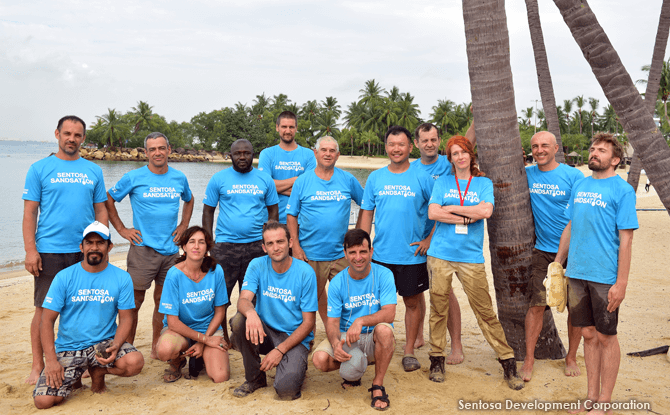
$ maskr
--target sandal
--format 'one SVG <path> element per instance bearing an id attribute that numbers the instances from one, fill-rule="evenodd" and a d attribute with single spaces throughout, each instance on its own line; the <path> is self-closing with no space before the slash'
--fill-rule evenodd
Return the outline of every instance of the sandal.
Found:
<path id="1" fill-rule="evenodd" d="M 173 360 L 169 361 L 170 368 L 164 372 L 163 381 L 166 383 L 172 383 L 178 380 L 182 377 L 182 368 L 184 368 L 186 364 L 186 359 L 182 357 L 178 365 L 178 366 L 173 364 Z"/>
<path id="2" fill-rule="evenodd" d="M 346 390 L 349 387 L 356 387 L 361 386 L 361 379 L 357 379 L 359 380 L 351 381 L 347 380 L 343 380 L 342 385 L 341 383 L 342 388 Z"/>
<path id="3" fill-rule="evenodd" d="M 390 406 L 390 401 L 386 392 L 384 386 L 378 385 L 373 384 L 371 388 L 367 390 L 372 393 L 374 391 L 379 390 L 383 393 L 381 396 L 372 396 L 371 407 L 377 410 L 382 411 L 387 410 Z M 378 407 L 374 405 L 378 401 L 382 401 L 388 405 L 385 407 Z"/>

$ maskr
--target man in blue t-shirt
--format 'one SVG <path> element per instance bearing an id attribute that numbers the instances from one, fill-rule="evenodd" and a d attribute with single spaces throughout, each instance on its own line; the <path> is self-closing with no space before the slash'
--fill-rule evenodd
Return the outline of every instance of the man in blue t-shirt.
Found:
<path id="1" fill-rule="evenodd" d="M 299 399 L 307 368 L 307 360 L 315 322 L 315 314 L 318 309 L 315 274 L 311 267 L 304 262 L 289 256 L 292 241 L 287 226 L 271 220 L 263 228 L 263 249 L 268 255 L 253 260 L 247 270 L 237 306 L 238 313 L 230 320 L 233 346 L 242 353 L 246 381 L 232 392 L 236 397 L 244 397 L 267 385 L 265 372 L 277 367 L 274 387 L 280 399 Z M 267 355 L 261 361 L 260 354 Z M 254 297 L 256 301 L 255 308 L 253 303 Z"/>
<path id="2" fill-rule="evenodd" d="M 435 181 L 425 172 L 410 164 L 409 155 L 412 149 L 411 134 L 405 127 L 391 126 L 385 134 L 385 148 L 390 160 L 389 166 L 372 172 L 367 180 L 357 226 L 370 234 L 373 217 L 375 217 L 375 229 L 373 261 L 388 268 L 393 272 L 397 291 L 402 296 L 406 309 L 405 317 L 406 341 L 402 362 L 404 370 L 409 372 L 419 369 L 421 365 L 414 354 L 415 343 L 419 333 L 420 324 L 424 317 L 421 313 L 421 298 L 429 287 L 428 272 L 426 266 L 426 252 L 430 245 L 432 234 L 425 235 L 428 205 Z"/>
<path id="3" fill-rule="evenodd" d="M 320 317 L 325 325 L 327 316 L 326 311 L 327 304 L 326 283 L 348 265 L 342 251 L 342 243 L 349 224 L 352 199 L 360 206 L 364 189 L 353 175 L 334 166 L 339 156 L 339 145 L 331 136 L 325 136 L 318 139 L 315 145 L 316 168 L 298 177 L 293 187 L 287 208 L 287 224 L 293 240 L 292 254 L 295 258 L 308 262 L 316 274 Z"/>
<path id="4" fill-rule="evenodd" d="M 91 391 L 95 393 L 105 393 L 105 374 L 127 377 L 139 374 L 144 364 L 143 355 L 131 344 L 126 342 L 132 323 L 132 310 L 135 306 L 131 279 L 128 273 L 108 263 L 108 258 L 112 245 L 108 227 L 96 221 L 91 224 L 84 230 L 80 248 L 84 258 L 81 262 L 67 268 L 57 274 L 44 300 L 40 330 L 45 355 L 46 365 L 38 379 L 33 395 L 35 406 L 39 409 L 49 408 L 62 402 L 75 389 L 81 387 L 81 377 L 87 369 L 92 380 Z M 54 341 L 54 325 L 59 317 L 58 336 Z M 118 328 L 116 322 L 117 314 L 119 318 Z"/>
<path id="5" fill-rule="evenodd" d="M 146 292 L 154 281 L 154 308 L 152 318 L 152 337 L 151 358 L 157 359 L 156 346 L 162 327 L 163 316 L 159 311 L 161 294 L 167 271 L 175 264 L 179 250 L 176 244 L 184 231 L 188 228 L 194 205 L 192 194 L 185 174 L 168 166 L 168 159 L 171 149 L 168 138 L 160 132 L 148 134 L 144 141 L 144 145 L 149 164 L 127 173 L 107 192 L 107 206 L 110 221 L 120 235 L 131 243 L 127 257 L 127 269 L 133 280 L 135 304 L 133 315 L 133 323 L 128 342 L 134 343 L 137 328 L 139 311 L 144 301 Z M 129 195 L 133 213 L 133 228 L 126 228 L 115 206 L 115 202 L 120 202 Z M 181 223 L 178 221 L 179 215 L 180 199 L 184 201 Z"/>
<path id="6" fill-rule="evenodd" d="M 316 167 L 316 163 L 313 151 L 298 145 L 295 140 L 297 125 L 297 117 L 292 111 L 285 111 L 279 114 L 276 124 L 276 130 L 279 134 L 280 140 L 278 145 L 262 150 L 259 157 L 258 169 L 270 175 L 274 181 L 279 199 L 278 210 L 279 223 L 286 223 L 286 208 L 292 189 L 297 177 Z"/>
<path id="7" fill-rule="evenodd" d="M 392 272 L 380 265 L 371 263 L 373 251 L 369 234 L 362 229 L 352 229 L 346 233 L 343 244 L 345 257 L 349 265 L 332 280 L 328 295 L 328 318 L 326 324 L 327 338 L 322 341 L 313 354 L 314 367 L 322 371 L 333 371 L 338 369 L 344 380 L 342 386 L 360 386 L 363 373 L 369 363 L 375 362 L 375 374 L 372 384 L 372 407 L 382 410 L 390 405 L 383 383 L 385 375 L 393 354 L 395 342 L 392 324 L 395 316 L 397 300 L 395 286 Z"/>
<path id="8" fill-rule="evenodd" d="M 542 327 L 545 310 L 549 310 L 546 303 L 546 289 L 543 283 L 549 265 L 554 259 L 558 250 L 561 234 L 569 220 L 566 214 L 566 207 L 574 184 L 585 176 L 580 171 L 565 164 L 558 163 L 555 158 L 558 148 L 555 136 L 546 130 L 535 134 L 531 139 L 531 149 L 536 165 L 526 167 L 527 178 L 535 227 L 536 243 L 532 254 L 531 277 L 529 284 L 531 288 L 530 306 L 527 312 L 525 322 L 526 355 L 521 370 L 522 379 L 527 382 L 531 380 L 534 362 L 534 352 Z M 568 336 L 569 348 L 565 361 L 565 376 L 578 376 L 581 372 L 575 360 L 581 337 L 581 330 L 572 326 L 568 307 Z"/>
<path id="9" fill-rule="evenodd" d="M 589 151 L 589 167 L 593 175 L 578 181 L 573 187 L 567 210 L 570 221 L 563 232 L 555 261 L 561 263 L 568 257 L 568 265 L 565 273 L 569 278 L 570 311 L 573 326 L 581 328 L 581 333 L 584 338 L 584 352 L 588 386 L 586 399 L 581 402 L 583 412 L 591 410 L 594 403 L 603 404 L 610 403 L 620 364 L 620 350 L 617 333 L 619 307 L 625 297 L 630 267 L 633 233 L 638 227 L 635 190 L 614 171 L 623 156 L 623 147 L 615 137 L 608 133 L 599 133 L 594 138 Z"/>
<path id="10" fill-rule="evenodd" d="M 217 220 L 215 246 L 210 253 L 216 262 L 222 266 L 227 288 L 227 293 L 229 300 L 236 283 L 241 288 L 248 265 L 253 259 L 265 255 L 262 246 L 262 227 L 265 222 L 278 219 L 278 199 L 274 182 L 269 175 L 254 168 L 252 163 L 254 154 L 253 145 L 247 139 L 239 139 L 231 145 L 231 158 L 233 166 L 214 174 L 207 186 L 204 202 L 202 220 L 203 226 L 211 235 L 215 210 L 218 203 L 219 213 Z"/>
<path id="11" fill-rule="evenodd" d="M 102 169 L 94 163 L 80 158 L 79 149 L 86 137 L 86 126 L 84 121 L 75 116 L 65 116 L 59 120 L 55 134 L 58 144 L 58 150 L 55 155 L 44 158 L 31 166 L 26 177 L 24 192 L 23 239 L 26 253 L 25 267 L 34 277 L 34 302 L 35 310 L 30 329 L 32 352 L 32 370 L 25 383 L 35 384 L 44 366 L 43 354 L 39 329 L 42 313 L 42 306 L 46 294 L 56 274 L 62 270 L 83 260 L 79 247 L 81 240 L 81 233 L 94 219 L 107 225 L 108 215 L 105 206 L 106 197 Z"/>
<path id="12" fill-rule="evenodd" d="M 420 157 L 411 164 L 427 172 L 435 180 L 442 176 L 452 174 L 452 167 L 447 157 L 439 154 L 441 140 L 437 127 L 430 123 L 422 123 L 414 131 L 414 144 L 420 151 Z M 454 292 L 450 290 L 449 297 L 450 310 L 448 317 L 447 327 L 451 338 L 451 350 L 445 361 L 449 364 L 459 364 L 463 362 L 464 358 L 461 339 L 461 313 L 459 304 Z M 426 343 L 423 337 L 424 329 L 424 320 L 422 317 L 415 348 L 421 347 Z M 425 236 L 434 231 L 435 221 L 429 219 L 426 223 L 426 228 L 424 232 Z M 426 309 L 425 298 L 421 296 L 421 315 L 425 317 Z M 471 126 L 467 133 L 474 134 Z"/>

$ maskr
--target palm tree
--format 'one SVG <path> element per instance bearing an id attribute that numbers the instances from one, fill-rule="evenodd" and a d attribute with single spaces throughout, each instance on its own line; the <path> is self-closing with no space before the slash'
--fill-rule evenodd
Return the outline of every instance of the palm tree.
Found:
<path id="1" fill-rule="evenodd" d="M 361 115 L 364 110 L 364 105 L 358 101 L 350 103 L 345 113 L 344 117 L 345 125 L 348 127 L 358 127 L 361 123 Z"/>
<path id="2" fill-rule="evenodd" d="M 555 96 L 544 41 L 537 0 L 526 0 L 527 13 L 533 49 L 540 93 L 542 102 L 543 109 L 546 115 L 547 130 L 555 135 L 559 149 L 556 155 L 556 160 L 560 162 L 564 162 L 564 158 L 560 124 L 556 106 Z"/>
<path id="3" fill-rule="evenodd" d="M 582 108 L 583 108 L 585 104 L 585 100 L 583 95 L 581 95 L 573 99 L 573 101 L 576 105 L 578 108 L 579 128 L 579 134 L 582 134 L 583 123 L 582 116 Z"/>
<path id="4" fill-rule="evenodd" d="M 326 99 L 325 100 L 321 102 L 321 106 L 327 111 L 331 111 L 338 120 L 341 114 L 341 108 L 339 104 L 338 103 L 336 98 L 331 96 L 332 97 L 326 97 Z"/>
<path id="5" fill-rule="evenodd" d="M 124 146 L 122 141 L 126 136 L 128 132 L 127 126 L 122 122 L 120 114 L 114 109 L 108 109 L 108 113 L 102 116 L 96 116 L 98 123 L 96 127 L 100 126 L 102 135 L 103 138 L 107 140 L 107 144 L 110 148 L 114 140 L 118 140 L 120 148 Z"/>
<path id="6" fill-rule="evenodd" d="M 371 154 L 371 145 L 375 145 L 379 143 L 381 141 L 378 136 L 374 131 L 364 131 L 360 136 L 359 141 L 359 145 L 363 144 L 367 144 L 368 148 L 367 155 L 370 156 Z"/>
<path id="7" fill-rule="evenodd" d="M 398 102 L 401 98 L 401 94 L 399 89 L 397 86 L 393 86 L 391 90 L 387 92 L 386 93 L 388 99 L 393 102 Z"/>
<path id="8" fill-rule="evenodd" d="M 270 103 L 270 99 L 266 96 L 264 92 L 260 95 L 256 95 L 256 99 L 254 99 L 252 109 L 252 113 L 258 120 L 262 119 L 263 115 L 268 108 L 269 110 Z"/>
<path id="9" fill-rule="evenodd" d="M 374 81 L 376 80 L 372 79 L 367 81 L 366 82 L 364 88 L 358 91 L 362 94 L 358 98 L 364 103 L 377 100 L 381 98 L 381 94 L 386 91 L 378 85 L 380 84 Z"/>
<path id="10" fill-rule="evenodd" d="M 547 122 L 545 113 L 543 109 L 537 109 L 536 112 L 537 117 L 541 129 L 547 129 Z M 562 150 L 561 148 L 561 152 L 562 154 Z"/>
<path id="11" fill-rule="evenodd" d="M 437 105 L 432 107 L 433 112 L 430 115 L 430 122 L 438 126 L 442 135 L 447 134 L 447 130 L 450 126 L 455 130 L 457 130 L 459 126 L 456 114 L 454 110 L 455 103 L 450 100 L 446 99 L 444 100 L 438 100 Z"/>
<path id="12" fill-rule="evenodd" d="M 563 113 L 565 117 L 566 124 L 568 128 L 567 133 L 570 133 L 570 114 L 572 111 L 572 107 L 573 101 L 571 100 L 564 100 L 563 107 Z"/>
<path id="13" fill-rule="evenodd" d="M 276 110 L 282 111 L 286 110 L 288 106 L 291 101 L 288 99 L 287 95 L 281 93 L 278 95 L 274 95 L 272 99 L 271 109 Z"/>
<path id="14" fill-rule="evenodd" d="M 326 136 L 326 135 L 334 137 L 336 140 L 339 135 L 340 131 L 337 125 L 337 120 L 338 118 L 333 111 L 327 110 L 321 113 L 316 117 L 315 121 L 314 130 L 318 132 L 316 137 Z"/>
<path id="15" fill-rule="evenodd" d="M 652 59 L 652 63 L 649 67 L 649 82 L 645 82 L 647 86 L 645 94 L 645 102 L 648 109 L 654 117 L 656 98 L 658 96 L 663 103 L 664 112 L 666 120 L 668 120 L 667 107 L 667 102 L 670 85 L 670 61 L 663 61 L 664 54 L 667 44 L 670 28 L 670 2 L 664 1 L 662 6 Z M 638 154 L 634 153 L 629 171 L 628 182 L 637 191 L 639 183 L 639 177 L 642 167 L 642 163 Z M 645 66 L 641 69 L 645 70 Z"/>
<path id="16" fill-rule="evenodd" d="M 670 148 L 655 124 L 651 111 L 646 105 L 605 33 L 585 0 L 554 0 L 563 18 L 584 55 L 609 102 L 619 115 L 629 139 L 635 150 L 639 154 L 648 175 L 666 209 L 670 210 Z M 667 14 L 663 11 L 661 22 L 667 28 Z M 668 0 L 663 0 L 663 9 L 667 11 Z"/>
<path id="17" fill-rule="evenodd" d="M 525 334 L 524 321 L 529 302 L 529 287 L 531 258 L 534 239 L 534 230 L 528 185 L 519 151 L 521 144 L 518 127 L 510 62 L 509 39 L 504 2 L 497 0 L 485 0 L 475 1 L 462 0 L 469 72 L 480 166 L 493 183 L 497 208 L 487 223 L 491 261 L 499 318 L 505 332 L 506 338 L 519 360 L 525 356 Z M 548 341 L 538 343 L 538 356 L 557 359 L 566 355 L 555 327 Z"/>
<path id="18" fill-rule="evenodd" d="M 591 108 L 591 120 L 590 118 L 591 124 L 591 139 L 593 139 L 594 122 L 597 118 L 598 114 L 597 115 L 597 111 L 599 104 L 599 100 L 591 97 L 590 99 L 589 97 L 589 104 Z"/>
<path id="19" fill-rule="evenodd" d="M 134 124 L 134 128 L 132 134 L 136 134 L 142 126 L 147 127 L 147 129 L 151 129 L 153 123 L 152 119 L 153 115 L 152 111 L 153 107 L 148 104 L 149 103 L 143 101 L 139 101 L 136 107 L 131 108 L 132 119 Z"/>
<path id="20" fill-rule="evenodd" d="M 619 123 L 618 118 L 614 109 L 611 104 L 608 104 L 604 111 L 602 119 L 603 122 L 602 129 L 611 132 L 614 130 L 615 134 L 618 134 L 618 129 Z"/>
<path id="21" fill-rule="evenodd" d="M 533 107 L 529 107 L 524 110 L 522 110 L 522 117 L 518 117 L 522 119 L 522 125 L 530 127 L 534 112 L 534 108 Z"/>
<path id="22" fill-rule="evenodd" d="M 418 118 L 419 112 L 418 105 L 413 103 L 414 98 L 407 93 L 402 100 L 398 102 L 397 106 L 398 110 L 398 119 L 397 124 L 413 132 L 419 123 Z"/>

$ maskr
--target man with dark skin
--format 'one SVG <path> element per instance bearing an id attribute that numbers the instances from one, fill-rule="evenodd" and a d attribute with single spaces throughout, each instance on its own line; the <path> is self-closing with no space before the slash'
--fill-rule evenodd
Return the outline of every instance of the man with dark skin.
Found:
<path id="1" fill-rule="evenodd" d="M 127 269 L 133 280 L 136 307 L 133 311 L 133 324 L 127 341 L 132 344 L 135 338 L 137 328 L 139 311 L 144 301 L 146 292 L 154 281 L 152 328 L 151 358 L 157 359 L 155 347 L 163 327 L 163 315 L 158 311 L 164 282 L 168 271 L 175 263 L 180 254 L 176 243 L 189 225 L 194 205 L 194 201 L 186 176 L 180 171 L 168 166 L 168 157 L 172 150 L 167 137 L 163 133 L 155 132 L 149 134 L 145 139 L 145 148 L 149 164 L 126 173 L 107 193 L 107 206 L 110 221 L 122 237 L 131 243 L 127 258 Z M 133 214 L 133 227 L 126 228 L 114 204 L 123 200 L 127 194 L 130 198 Z M 181 222 L 178 222 L 179 216 L 180 199 L 184 200 Z"/>
<path id="2" fill-rule="evenodd" d="M 264 255 L 262 244 L 262 225 L 269 219 L 278 220 L 278 197 L 274 182 L 270 176 L 253 167 L 254 150 L 249 140 L 241 139 L 234 142 L 231 146 L 232 167 L 216 173 L 208 184 L 204 201 L 202 220 L 203 228 L 212 234 L 215 209 L 218 203 L 219 213 L 216 229 L 215 245 L 211 252 L 212 257 L 222 266 L 226 282 L 228 298 L 230 297 L 237 282 L 241 288 L 248 265 L 253 259 Z M 224 335 L 228 340 L 228 332 L 224 327 Z"/>

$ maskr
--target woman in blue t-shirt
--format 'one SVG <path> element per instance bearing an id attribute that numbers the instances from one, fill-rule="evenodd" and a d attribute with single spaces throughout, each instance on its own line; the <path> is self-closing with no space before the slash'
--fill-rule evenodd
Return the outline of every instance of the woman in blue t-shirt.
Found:
<path id="1" fill-rule="evenodd" d="M 169 361 L 170 367 L 163 377 L 166 383 L 174 382 L 182 377 L 181 369 L 186 365 L 186 356 L 194 359 L 203 358 L 208 376 L 216 383 L 223 382 L 229 379 L 230 370 L 228 353 L 229 343 L 223 336 L 221 325 L 224 319 L 228 300 L 223 270 L 208 254 L 214 243 L 210 234 L 198 225 L 187 229 L 180 239 L 179 245 L 183 253 L 174 266 L 168 271 L 162 293 L 159 312 L 165 314 L 163 332 L 157 343 L 157 353 L 160 360 Z"/>
<path id="2" fill-rule="evenodd" d="M 431 307 L 430 322 L 431 365 L 429 379 L 438 382 L 444 382 L 444 353 L 452 276 L 456 274 L 462 285 L 480 328 L 486 339 L 494 350 L 504 370 L 504 376 L 510 388 L 517 390 L 523 388 L 523 381 L 517 375 L 513 349 L 507 343 L 503 329 L 493 309 L 486 275 L 483 252 L 484 221 L 492 215 L 494 207 L 493 184 L 477 167 L 473 146 L 465 137 L 453 136 L 447 143 L 446 148 L 448 159 L 453 165 L 453 174 L 441 176 L 436 182 L 429 202 L 428 217 L 437 223 L 427 255 L 427 265 L 430 278 L 430 297 Z"/>

